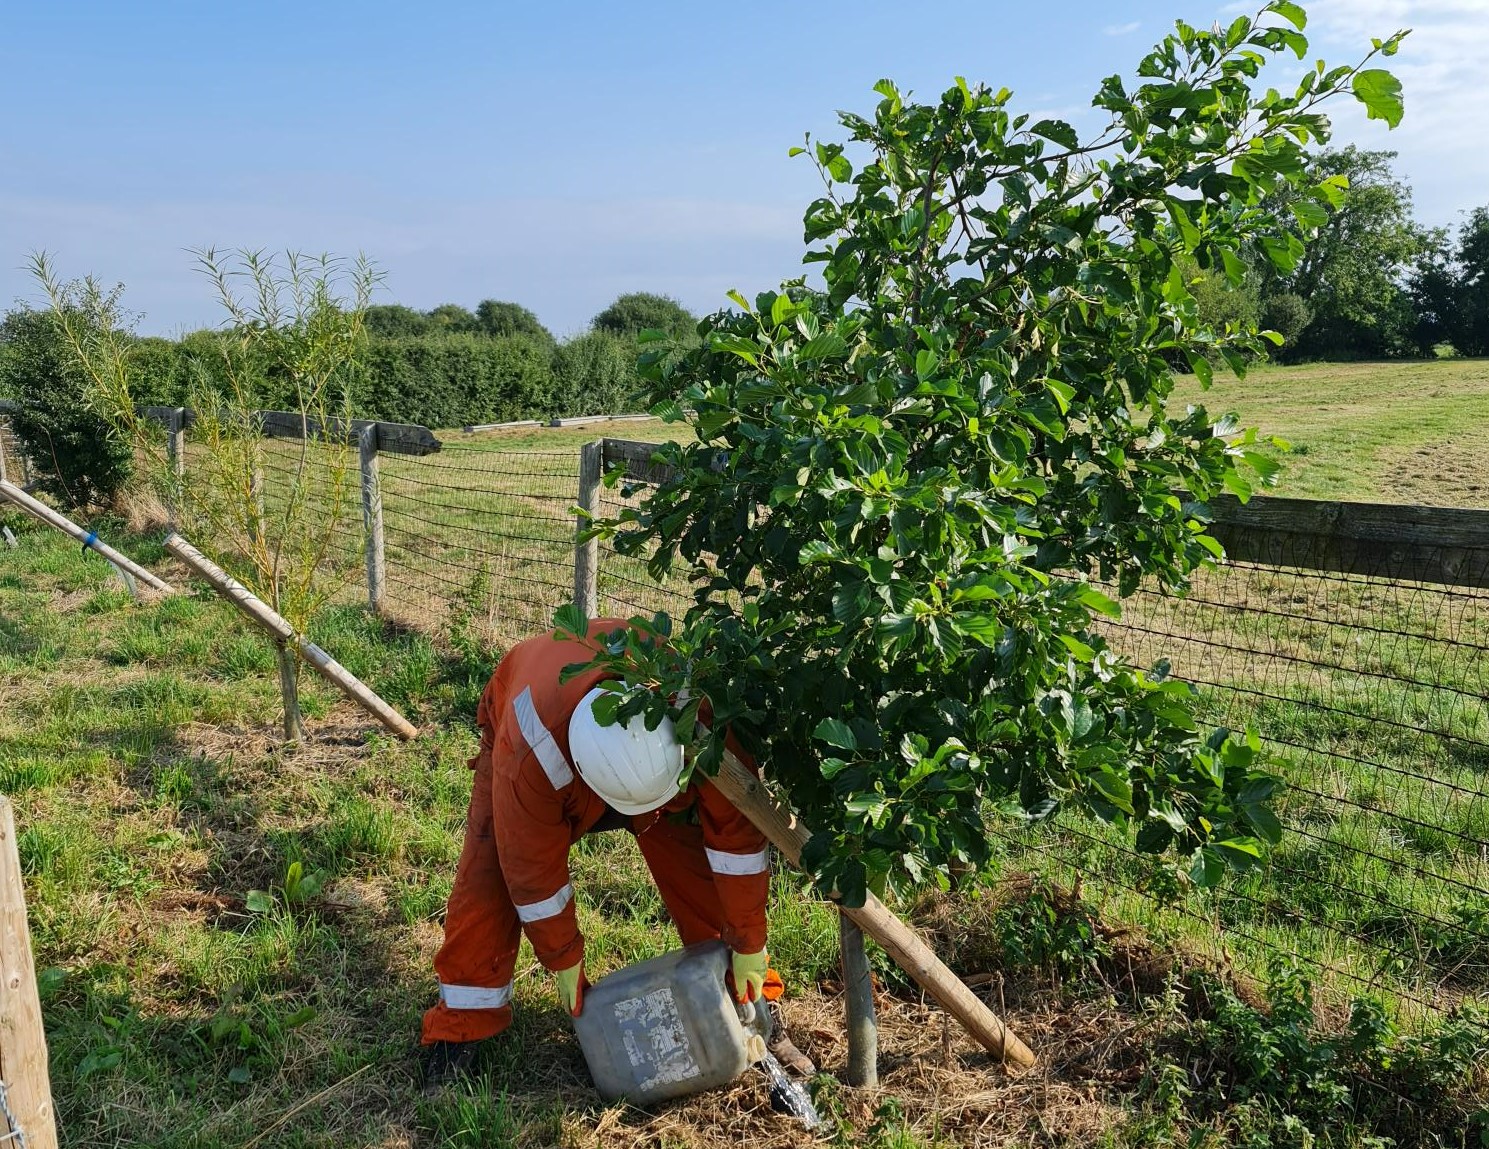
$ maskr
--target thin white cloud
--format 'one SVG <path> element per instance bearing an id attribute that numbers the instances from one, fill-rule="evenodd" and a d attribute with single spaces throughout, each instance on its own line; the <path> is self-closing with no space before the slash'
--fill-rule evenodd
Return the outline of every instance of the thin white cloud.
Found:
<path id="1" fill-rule="evenodd" d="M 1127 23 L 1108 25 L 1103 28 L 1103 34 L 1112 37 L 1126 36 L 1138 30 L 1141 26 L 1141 21 L 1132 21 Z"/>

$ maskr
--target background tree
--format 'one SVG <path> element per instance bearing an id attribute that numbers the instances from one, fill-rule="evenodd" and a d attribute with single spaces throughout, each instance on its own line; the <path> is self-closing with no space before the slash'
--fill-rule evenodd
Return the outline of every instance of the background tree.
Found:
<path id="1" fill-rule="evenodd" d="M 1489 206 L 1472 210 L 1452 241 L 1446 229 L 1434 231 L 1412 274 L 1410 288 L 1417 316 L 1417 334 L 1423 350 L 1430 353 L 1439 343 L 1450 343 L 1459 354 L 1474 356 L 1489 354 Z"/>
<path id="2" fill-rule="evenodd" d="M 365 323 L 367 332 L 372 336 L 391 337 L 416 336 L 428 333 L 431 327 L 430 320 L 425 314 L 407 306 L 396 304 L 369 305 L 366 312 Z"/>
<path id="3" fill-rule="evenodd" d="M 551 352 L 556 342 L 552 334 L 530 310 L 516 303 L 491 299 L 486 299 L 478 304 L 475 312 L 480 331 L 486 335 L 494 337 L 512 337 L 517 336 L 529 338 Z"/>
<path id="4" fill-rule="evenodd" d="M 87 402 L 88 380 L 72 354 L 59 319 L 49 312 L 18 308 L 0 321 L 0 395 L 20 404 L 11 417 L 11 427 L 29 457 L 37 462 L 36 484 L 70 510 L 108 502 L 128 483 L 134 469 L 130 440 Z M 75 316 L 73 322 L 85 322 L 84 317 Z"/>
<path id="5" fill-rule="evenodd" d="M 1376 358 L 1415 352 L 1415 315 L 1405 281 L 1427 242 L 1426 233 L 1413 221 L 1411 189 L 1392 170 L 1395 152 L 1366 150 L 1353 146 L 1321 152 L 1309 160 L 1307 182 L 1312 186 L 1331 179 L 1346 192 L 1342 206 L 1323 217 L 1310 197 L 1289 185 L 1276 192 L 1266 208 L 1284 221 L 1301 212 L 1301 223 L 1318 226 L 1294 268 L 1278 270 L 1259 249 L 1253 258 L 1261 277 L 1260 293 L 1264 310 L 1279 295 L 1293 295 L 1303 301 L 1312 319 L 1279 352 L 1284 360 Z M 1301 312 L 1289 302 L 1273 313 L 1295 322 Z"/>
<path id="6" fill-rule="evenodd" d="M 674 339 L 681 339 L 693 334 L 697 319 L 679 303 L 670 297 L 644 292 L 621 294 L 592 320 L 591 329 L 627 338 L 635 338 L 641 331 L 651 329 L 664 331 Z"/>
<path id="7" fill-rule="evenodd" d="M 697 439 L 660 448 L 677 475 L 598 532 L 697 588 L 684 620 L 642 619 L 596 654 L 634 689 L 615 696 L 615 714 L 670 712 L 705 772 L 718 764 L 727 723 L 818 828 L 803 860 L 850 903 L 894 880 L 912 886 L 991 859 L 987 814 L 1033 822 L 1067 809 L 1112 823 L 1148 851 L 1181 850 L 1197 883 L 1253 863 L 1281 829 L 1268 804 L 1276 782 L 1254 768 L 1258 739 L 1198 729 L 1190 687 L 1124 664 L 1105 644 L 1092 617 L 1120 610 L 1091 580 L 1177 587 L 1221 549 L 1205 532 L 1205 501 L 1226 490 L 1244 497 L 1274 470 L 1232 418 L 1168 406 L 1176 351 L 1207 381 L 1212 353 L 1240 372 L 1261 343 L 1254 331 L 1206 328 L 1182 270 L 1186 260 L 1244 282 L 1244 253 L 1259 247 L 1286 276 L 1342 199 L 1336 182 L 1312 180 L 1303 146 L 1329 137 L 1320 103 L 1351 90 L 1374 118 L 1400 120 L 1400 87 L 1387 71 L 1362 66 L 1312 70 L 1289 92 L 1251 90 L 1268 56 L 1308 50 L 1301 7 L 1278 0 L 1213 32 L 1182 24 L 1140 62 L 1136 83 L 1109 76 L 1093 101 L 1111 121 L 1087 141 L 1068 123 L 1016 114 L 1009 93 L 957 82 L 936 104 L 913 103 L 885 80 L 873 116 L 842 115 L 850 144 L 807 142 L 828 191 L 806 210 L 807 262 L 822 267 L 822 292 L 794 282 L 707 320 L 703 345 L 681 354 L 665 345 L 643 357 L 666 419 L 690 421 Z M 1281 225 L 1266 203 L 1286 188 L 1317 209 Z M 706 699 L 717 723 L 707 732 L 694 721 Z"/>
<path id="8" fill-rule="evenodd" d="M 474 334 L 480 332 L 480 323 L 472 312 L 460 305 L 448 303 L 437 306 L 426 313 L 427 331 L 446 334 Z"/>

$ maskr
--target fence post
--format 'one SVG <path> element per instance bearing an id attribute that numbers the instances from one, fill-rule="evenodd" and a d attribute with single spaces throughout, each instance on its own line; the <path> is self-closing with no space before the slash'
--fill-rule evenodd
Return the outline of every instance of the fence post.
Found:
<path id="1" fill-rule="evenodd" d="M 27 917 L 12 803 L 8 797 L 0 796 L 0 1103 L 0 1141 L 17 1143 L 28 1149 L 57 1149 L 58 1143 L 49 1083 L 47 1053 Z"/>
<path id="2" fill-rule="evenodd" d="M 598 615 L 598 539 L 576 541 L 575 558 L 574 602 L 590 619 Z M 581 447 L 578 501 L 580 511 L 592 514 L 597 510 L 603 469 L 603 441 L 595 441 Z M 583 531 L 588 524 L 587 519 L 581 514 L 576 527 L 576 534 Z"/>
<path id="3" fill-rule="evenodd" d="M 877 1025 L 873 995 L 873 983 L 862 928 L 847 915 L 839 913 L 840 949 L 845 1001 L 848 1056 L 845 1083 L 853 1087 L 870 1088 L 878 1086 L 877 1047 Z"/>
<path id="4" fill-rule="evenodd" d="M 5 436 L 8 426 L 8 420 L 5 424 L 0 424 L 0 482 L 8 481 L 5 446 Z"/>
<path id="5" fill-rule="evenodd" d="M 374 613 L 381 610 L 385 577 L 385 550 L 383 510 L 379 479 L 378 454 L 378 426 L 374 423 L 363 428 L 358 437 L 363 518 L 366 537 L 366 566 L 369 604 Z"/>
<path id="6" fill-rule="evenodd" d="M 171 409 L 168 426 L 168 454 L 172 470 L 178 481 L 184 477 L 185 465 L 185 443 L 186 409 L 179 407 Z"/>

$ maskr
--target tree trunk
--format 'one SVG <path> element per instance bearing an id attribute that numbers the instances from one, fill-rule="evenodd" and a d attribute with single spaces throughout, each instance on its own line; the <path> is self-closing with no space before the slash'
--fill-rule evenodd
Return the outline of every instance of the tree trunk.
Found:
<path id="1" fill-rule="evenodd" d="M 277 657 L 284 709 L 283 734 L 286 744 L 303 740 L 304 732 L 298 700 L 297 675 L 297 662 L 295 654 L 284 641 L 276 642 Z"/>
<path id="2" fill-rule="evenodd" d="M 848 1048 L 848 1062 L 844 1083 L 854 1087 L 874 1087 L 878 1085 L 877 1056 L 877 1025 L 873 992 L 873 983 L 862 929 L 848 915 L 839 913 L 841 963 L 844 986 Z"/>

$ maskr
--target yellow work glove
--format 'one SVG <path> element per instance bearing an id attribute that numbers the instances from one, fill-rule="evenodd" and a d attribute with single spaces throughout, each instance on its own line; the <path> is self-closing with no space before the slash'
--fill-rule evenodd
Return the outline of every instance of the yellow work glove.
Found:
<path id="1" fill-rule="evenodd" d="M 583 992 L 588 985 L 582 961 L 567 969 L 557 971 L 555 975 L 561 1001 L 572 1017 L 576 1018 L 581 1015 L 583 1004 Z"/>
<path id="2" fill-rule="evenodd" d="M 764 949 L 754 954 L 732 953 L 732 971 L 736 998 L 740 1003 L 757 1001 L 762 994 L 768 970 L 768 955 Z"/>

